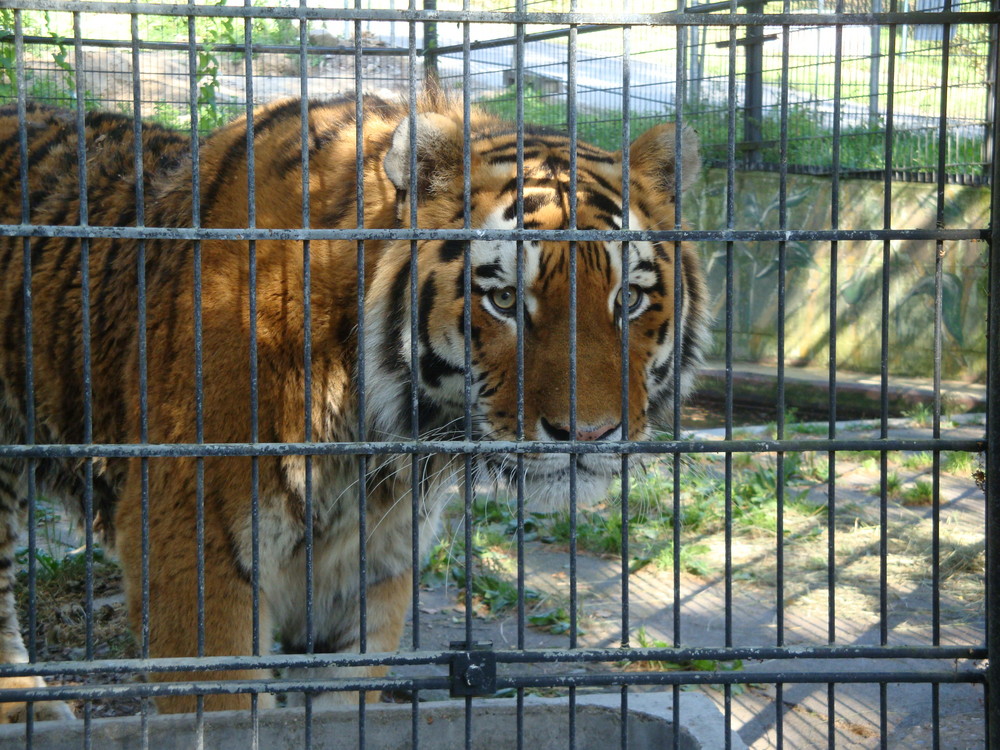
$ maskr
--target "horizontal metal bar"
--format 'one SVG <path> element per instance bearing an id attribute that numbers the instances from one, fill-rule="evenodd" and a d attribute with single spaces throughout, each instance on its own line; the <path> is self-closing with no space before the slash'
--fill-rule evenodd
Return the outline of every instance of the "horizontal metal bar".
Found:
<path id="1" fill-rule="evenodd" d="M 468 48 L 471 51 L 517 45 L 518 37 L 503 37 L 494 39 L 468 43 Z M 523 38 L 524 43 L 542 41 L 569 36 L 570 30 L 565 28 L 525 34 Z M 586 25 L 575 27 L 577 34 L 582 34 L 619 29 L 624 27 L 611 25 Z M 462 44 L 436 47 L 432 54 L 439 55 L 458 53 L 464 53 L 466 46 Z"/>
<path id="2" fill-rule="evenodd" d="M 776 684 L 856 683 L 868 684 L 903 683 L 985 683 L 985 674 L 982 670 L 963 672 L 929 670 L 913 672 L 814 671 L 806 672 L 767 671 L 695 672 L 641 672 L 537 675 L 497 678 L 497 688 L 580 687 L 637 685 L 693 685 Z"/>
<path id="3" fill-rule="evenodd" d="M 751 647 L 621 648 L 500 650 L 495 651 L 497 664 L 581 663 L 663 661 L 676 663 L 697 660 L 732 661 L 736 660 L 831 659 L 863 659 L 980 660 L 986 658 L 986 648 L 982 646 L 888 646 Z M 376 653 L 283 654 L 255 656 L 173 657 L 138 659 L 105 659 L 0 665 L 0 678 L 24 676 L 85 675 L 94 673 L 145 674 L 160 672 L 204 672 L 224 670 L 384 666 L 441 665 L 450 663 L 456 653 L 450 650 Z"/>
<path id="4" fill-rule="evenodd" d="M 943 183 L 974 187 L 988 186 L 993 182 L 990 174 L 978 175 L 966 173 L 946 173 L 942 176 L 936 170 L 902 169 L 891 169 L 890 178 L 893 182 L 938 183 L 943 179 Z M 852 179 L 885 182 L 885 170 L 851 169 L 842 166 L 836 174 L 841 179 Z M 789 164 L 786 168 L 787 174 L 797 174 L 821 177 L 831 177 L 834 173 L 833 167 L 828 165 Z M 762 172 L 780 172 L 781 164 L 761 162 L 746 166 L 747 171 Z M 703 161 L 705 167 L 724 169 L 728 166 L 726 160 L 716 159 L 707 159 Z M 815 137 L 789 138 L 801 142 L 810 141 L 823 142 L 823 138 Z M 974 122 L 978 125 L 988 125 L 984 120 Z M 773 141 L 762 141 L 766 144 L 777 143 Z M 857 59 L 870 59 L 866 56 Z"/>
<path id="5" fill-rule="evenodd" d="M 412 442 L 248 443 L 104 444 L 64 444 L 0 445 L 0 458 L 156 458 L 349 455 L 476 454 L 510 453 L 515 454 L 633 454 L 821 452 L 863 449 L 889 451 L 956 451 L 979 452 L 986 450 L 986 440 L 961 438 L 883 439 L 806 439 L 776 440 L 660 441 L 549 442 L 545 441 L 418 441 Z"/>
<path id="6" fill-rule="evenodd" d="M 590 662 L 613 661 L 665 661 L 678 662 L 698 660 L 730 661 L 737 660 L 826 659 L 961 659 L 979 660 L 986 657 L 985 645 L 967 646 L 877 646 L 845 645 L 839 646 L 735 647 L 630 648 L 600 649 L 548 649 L 497 651 L 497 663 Z"/>
<path id="7" fill-rule="evenodd" d="M 81 47 L 140 49 L 145 50 L 187 51 L 191 49 L 246 54 L 247 48 L 241 44 L 208 44 L 196 43 L 192 45 L 186 42 L 142 41 L 103 39 L 82 39 Z M 252 44 L 249 49 L 251 53 L 271 53 L 300 55 L 301 45 L 259 44 Z M 326 55 L 349 55 L 353 57 L 357 54 L 356 48 L 352 45 L 341 47 L 317 46 L 307 46 L 307 54 Z M 364 57 L 377 56 L 401 56 L 410 54 L 408 49 L 399 47 L 361 47 L 360 52 Z M 23 39 L 24 45 L 54 45 L 65 44 L 67 40 L 61 37 L 24 35 Z M 15 39 L 14 34 L 2 34 L 0 38 L 0 43 L 14 43 Z M 418 54 L 423 54 L 423 50 L 418 50 Z"/>
<path id="8" fill-rule="evenodd" d="M 516 11 L 493 11 L 353 9 L 337 8 L 258 6 L 178 5 L 150 3 L 129 3 L 98 0 L 5 0 L 4 7 L 23 10 L 190 17 L 209 17 L 416 22 L 506 24 L 642 26 L 838 26 L 867 26 L 897 24 L 920 25 L 965 24 L 989 24 L 999 22 L 1000 14 L 992 11 L 938 12 L 917 11 L 905 12 L 830 14 L 807 13 L 743 14 L 709 14 L 696 12 L 628 13 L 585 13 L 577 12 L 555 13 Z"/>
<path id="9" fill-rule="evenodd" d="M 756 672 L 637 672 L 587 673 L 497 677 L 496 688 L 569 687 L 642 685 L 699 685 L 781 683 L 791 684 L 844 683 L 880 684 L 887 683 L 984 683 L 986 678 L 981 670 L 958 672 L 943 670 L 865 672 L 837 670 L 805 673 L 780 671 Z M 368 691 L 448 689 L 449 677 L 415 677 L 411 678 L 353 678 L 304 680 L 276 678 L 253 680 L 216 680 L 38 687 L 0 690 L 0 702 L 63 700 L 91 700 L 100 698 L 150 697 L 195 694 L 252 694 L 290 692 L 313 693 L 333 691 Z"/>
<path id="10" fill-rule="evenodd" d="M 129 227 L 19 224 L 15 225 L 0 225 L 0 236 L 21 237 L 69 237 L 86 238 L 190 240 L 281 240 L 288 241 L 311 240 L 460 240 L 571 241 L 729 242 L 860 241 L 913 240 L 986 240 L 989 234 L 989 229 L 874 229 L 828 230 L 605 230 L 566 229 L 552 230 L 528 229 L 424 229 L 420 228 L 346 229 L 308 229 Z"/>
<path id="11" fill-rule="evenodd" d="M 420 677 L 416 678 L 332 678 L 311 680 L 270 678 L 251 680 L 214 680 L 91 685 L 55 686 L 20 689 L 0 689 L 0 702 L 28 701 L 118 699 L 133 697 L 158 697 L 196 694 L 203 695 L 228 694 L 270 694 L 282 692 L 313 693 L 336 691 L 368 691 L 449 689 L 449 677 Z"/>

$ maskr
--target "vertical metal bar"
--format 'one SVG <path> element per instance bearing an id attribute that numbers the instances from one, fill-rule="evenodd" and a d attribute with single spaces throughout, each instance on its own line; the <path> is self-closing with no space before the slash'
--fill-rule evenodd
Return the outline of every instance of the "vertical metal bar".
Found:
<path id="1" fill-rule="evenodd" d="M 365 196 L 364 181 L 364 101 L 362 79 L 362 44 L 363 32 L 360 19 L 354 22 L 354 48 L 355 118 L 355 143 L 356 225 L 359 229 L 365 226 L 364 209 Z M 367 591 L 367 543 L 368 535 L 367 512 L 367 488 L 368 456 L 361 455 L 358 459 L 359 467 L 358 517 L 359 551 L 359 612 L 358 633 L 359 653 L 365 653 L 368 647 L 367 638 L 368 606 Z M 359 691 L 358 712 L 358 748 L 362 750 L 366 747 L 366 694 Z M 411 276 L 411 324 L 415 320 L 416 296 L 416 269 L 414 264 Z M 364 240 L 358 240 L 357 247 L 359 274 L 365 258 Z M 361 0 L 355 0 L 355 9 L 362 9 Z M 410 365 L 416 373 L 416 359 Z M 415 328 L 411 328 L 411 338 L 415 335 Z"/>
<path id="2" fill-rule="evenodd" d="M 870 27 L 869 100 L 868 104 L 869 128 L 874 131 L 878 126 L 879 110 L 880 71 L 881 57 L 881 49 L 880 40 L 882 27 L 876 23 Z M 882 0 L 872 0 L 872 13 L 878 14 L 882 13 Z"/>
<path id="3" fill-rule="evenodd" d="M 524 148 L 525 126 L 524 98 L 525 30 L 523 22 L 516 25 L 515 58 L 516 106 L 516 226 L 519 230 L 524 228 Z M 516 346 L 516 440 L 525 440 L 524 372 L 525 368 L 524 243 L 519 239 L 515 242 L 516 252 L 516 329 L 517 333 Z M 524 603 L 525 581 L 524 518 L 524 456 L 519 452 L 516 457 L 516 512 L 517 584 L 518 601 L 517 612 L 517 648 L 525 649 L 525 612 Z M 524 750 L 524 689 L 518 687 L 516 699 L 516 750 Z M 516 8 L 519 13 L 526 13 L 526 0 L 516 0 Z"/>
<path id="4" fill-rule="evenodd" d="M 763 139 L 762 126 L 764 116 L 763 71 L 763 55 L 764 27 L 750 25 L 745 27 L 745 71 L 744 88 L 745 104 L 743 137 L 747 147 L 746 156 L 747 165 L 752 169 L 763 162 L 761 148 Z M 764 12 L 765 1 L 755 1 L 746 3 L 746 13 L 751 14 L 759 14 Z"/>
<path id="5" fill-rule="evenodd" d="M 308 229 L 311 225 L 310 154 L 310 119 L 308 89 L 309 72 L 308 41 L 308 19 L 299 18 L 300 161 L 301 177 L 301 226 Z M 304 458 L 305 588 L 306 654 L 314 653 L 315 646 L 314 577 L 314 540 L 313 457 L 306 454 Z M 312 442 L 312 344 L 311 269 L 311 241 L 302 240 L 303 305 L 303 438 L 305 442 Z M 313 693 L 305 693 L 303 697 L 304 729 L 304 746 L 309 749 L 312 745 L 313 715 Z M 307 0 L 300 0 L 299 7 L 304 10 L 307 6 Z"/>
<path id="6" fill-rule="evenodd" d="M 82 237 L 80 244 L 81 336 L 82 360 L 83 441 L 88 444 L 93 442 L 93 413 L 92 362 L 90 312 L 90 240 Z M 94 631 L 93 627 L 94 597 L 93 561 L 94 542 L 93 527 L 94 522 L 93 493 L 94 470 L 93 459 L 85 459 L 84 464 L 84 503 L 85 564 L 86 568 L 85 591 L 86 632 L 85 639 L 85 658 L 91 661 L 94 657 Z M 76 99 L 75 115 L 78 192 L 78 222 L 80 226 L 88 225 L 88 188 L 84 102 L 84 92 L 81 76 L 77 75 L 75 79 Z M 76 71 L 82 69 L 82 40 L 79 12 L 73 12 L 74 59 Z M 91 704 L 87 701 L 84 705 L 85 735 L 84 740 L 85 747 L 89 747 L 91 740 L 89 727 Z"/>
<path id="7" fill-rule="evenodd" d="M 837 23 L 835 30 L 833 105 L 831 200 L 830 216 L 832 230 L 839 230 L 840 186 L 841 88 L 842 80 L 843 26 Z M 830 248 L 829 316 L 828 437 L 833 440 L 837 434 L 837 393 L 838 261 L 839 243 L 832 240 Z M 827 536 L 828 642 L 831 646 L 836 643 L 836 569 L 836 451 L 828 451 L 828 489 Z M 836 685 L 831 681 L 827 686 L 827 729 L 828 747 L 833 748 L 835 743 Z M 837 0 L 836 11 L 838 15 L 842 13 L 844 0 Z"/>
<path id="8" fill-rule="evenodd" d="M 21 9 L 14 9 L 15 57 L 15 78 L 17 102 L 21 223 L 31 223 L 29 173 L 29 155 L 27 135 L 23 21 Z M 31 238 L 22 237 L 22 304 L 24 312 L 25 442 L 29 445 L 35 444 L 35 405 L 33 340 L 32 273 Z M 37 660 L 37 515 L 36 460 L 30 459 L 26 463 L 27 481 L 28 582 L 28 657 L 31 664 Z M 25 723 L 26 748 L 32 748 L 34 736 L 34 704 L 27 701 Z"/>
<path id="9" fill-rule="evenodd" d="M 200 159 L 200 113 L 198 104 L 197 55 L 197 32 L 195 16 L 187 16 L 188 41 L 189 101 L 191 152 L 192 227 L 201 227 Z M 202 248 L 200 239 L 192 242 L 193 286 L 195 405 L 195 420 L 196 442 L 204 443 L 203 301 L 202 294 Z M 206 605 L 205 600 L 205 461 L 199 456 L 196 460 L 196 482 L 197 628 L 197 656 L 204 656 L 206 651 L 205 634 Z M 256 750 L 259 743 L 257 726 L 254 722 L 252 749 Z M 203 697 L 197 696 L 197 708 L 200 717 L 203 707 Z M 143 714 L 145 719 L 148 701 L 143 700 Z M 195 0 L 188 0 L 189 6 L 195 6 Z"/>
<path id="10" fill-rule="evenodd" d="M 418 221 L 418 200 L 416 120 L 417 115 L 416 54 L 416 25 L 411 23 L 409 29 L 409 78 L 408 83 L 409 121 L 409 182 L 407 194 L 409 199 L 410 226 L 416 229 Z M 411 286 L 410 290 L 411 310 L 410 362 L 411 370 L 410 397 L 411 438 L 415 440 L 419 437 L 419 408 L 417 384 L 418 362 L 418 342 L 415 313 L 418 297 L 416 282 L 417 268 L 417 241 L 410 240 L 410 264 Z M 419 459 L 414 455 L 411 460 L 411 520 L 415 554 L 419 551 Z M 466 544 L 466 575 L 468 580 L 471 569 L 471 540 Z M 416 639 L 419 629 L 419 608 L 413 611 L 413 629 Z M 410 10 L 416 9 L 415 0 L 410 0 Z M 466 591 L 467 603 L 471 601 L 471 592 Z M 470 626 L 467 622 L 467 639 Z M 468 608 L 471 612 L 471 603 Z"/>
<path id="11" fill-rule="evenodd" d="M 570 229 L 577 229 L 578 203 L 578 173 L 577 66 L 577 26 L 572 24 L 568 30 L 567 49 L 567 93 L 566 110 L 569 139 L 569 166 L 568 225 Z M 577 435 L 578 361 L 578 285 L 578 243 L 570 240 L 568 247 L 569 301 L 569 435 L 574 441 Z M 569 456 L 569 554 L 570 558 L 569 633 L 569 648 L 578 648 L 578 549 L 577 544 L 578 500 L 578 454 L 572 452 Z M 568 747 L 572 750 L 576 747 L 576 687 L 571 685 L 568 694 Z M 577 12 L 578 0 L 570 0 L 570 12 Z"/>
<path id="12" fill-rule="evenodd" d="M 473 439 L 472 392 L 472 285 L 471 243 L 463 242 L 462 288 L 463 292 L 463 350 L 464 362 L 463 385 L 463 433 L 467 441 Z M 471 38 L 469 24 L 464 22 L 462 29 L 462 98 L 463 114 L 462 187 L 463 228 L 471 228 L 472 201 L 471 162 L 471 98 L 470 85 L 471 57 Z M 471 621 L 468 616 L 471 611 L 471 538 L 472 506 L 474 499 L 474 477 L 472 456 L 467 453 L 463 456 L 463 525 L 465 548 L 465 561 L 466 648 L 472 648 Z M 471 698 L 467 697 L 465 704 L 465 729 L 467 745 L 472 732 L 471 719 L 472 709 Z M 417 691 L 413 693 L 413 747 L 417 748 Z M 417 622 L 414 617 L 414 648 L 416 649 Z M 469 11 L 470 0 L 463 0 L 463 11 Z M 419 562 L 415 552 L 414 561 L 415 570 Z M 417 537 L 414 533 L 414 548 L 416 551 Z M 418 594 L 415 587 L 414 610 Z"/>
<path id="13" fill-rule="evenodd" d="M 936 198 L 936 228 L 944 229 L 944 217 L 947 146 L 947 123 L 951 25 L 945 24 L 943 28 L 941 59 L 941 76 L 937 146 L 938 150 Z M 941 644 L 940 549 L 940 534 L 941 508 L 940 488 L 941 453 L 936 448 L 932 454 L 932 538 L 931 561 L 932 631 L 932 644 L 937 647 Z M 934 332 L 933 411 L 933 439 L 941 439 L 941 412 L 943 284 L 943 261 L 945 250 L 943 241 L 937 239 L 935 247 L 934 302 Z M 934 682 L 931 686 L 932 742 L 933 750 L 939 750 L 941 743 L 940 710 L 940 685 Z M 951 0 L 944 0 L 944 11 L 948 13 L 951 9 Z"/>
<path id="14" fill-rule="evenodd" d="M 985 456 L 986 510 L 985 548 L 986 556 L 986 641 L 988 656 L 986 695 L 986 747 L 1000 747 L 1000 608 L 997 604 L 1000 590 L 1000 514 L 1000 415 L 1000 337 L 1000 189 L 1000 161 L 995 148 L 991 155 L 990 174 L 992 186 L 988 259 L 989 285 L 988 306 L 987 421 L 986 428 L 988 449 Z M 995 100 L 1000 82 L 1000 65 L 994 64 L 991 71 L 993 77 L 991 93 Z M 996 118 L 990 123 L 994 145 L 1000 141 L 1000 118 Z M 1000 24 L 993 24 L 993 36 L 1000 32 Z"/>
<path id="15" fill-rule="evenodd" d="M 438 46 L 437 22 L 424 22 L 423 27 L 423 51 L 425 84 L 430 85 L 437 85 L 439 81 L 438 58 L 437 50 Z M 437 11 L 437 0 L 423 0 L 423 7 L 425 11 Z"/>
<path id="16" fill-rule="evenodd" d="M 674 138 L 675 163 L 674 168 L 674 229 L 683 229 L 683 138 L 687 72 L 686 27 L 678 26 L 676 30 L 676 66 L 675 101 L 676 122 Z M 683 298 L 685 293 L 683 283 L 683 248 L 680 242 L 673 242 L 673 309 L 674 331 L 672 346 L 673 373 L 672 434 L 674 440 L 681 439 L 681 382 L 682 342 Z M 674 452 L 672 458 L 672 585 L 673 646 L 678 649 L 681 644 L 681 533 L 683 522 L 681 506 L 681 453 Z M 680 685 L 672 685 L 672 718 L 674 727 L 681 727 Z M 681 732 L 674 731 L 672 743 L 673 750 L 680 750 Z M 686 11 L 686 0 L 679 0 L 678 12 Z"/>
<path id="17" fill-rule="evenodd" d="M 888 396 L 889 374 L 889 329 L 891 262 L 891 241 L 885 240 L 882 249 L 881 302 L 881 369 L 880 392 L 880 435 L 883 439 L 888 437 L 889 400 Z M 879 621 L 880 645 L 888 645 L 888 522 L 887 451 L 880 451 L 880 493 L 879 504 L 880 524 L 879 545 L 880 561 L 879 584 Z M 895 26 L 889 25 L 889 37 L 886 102 L 886 124 L 883 184 L 883 228 L 890 229 L 892 224 L 892 185 L 893 145 L 894 125 L 893 121 L 895 60 Z M 880 743 L 882 748 L 886 748 L 888 743 L 888 712 L 887 683 L 881 682 L 879 686 Z M 896 0 L 890 0 L 890 11 L 895 10 Z"/>
<path id="18" fill-rule="evenodd" d="M 247 228 L 256 228 L 256 171 L 255 148 L 253 62 L 252 51 L 252 17 L 247 15 L 244 19 L 243 53 L 246 99 L 245 105 L 246 127 L 247 205 Z M 256 443 L 259 439 L 259 383 L 257 323 L 257 263 L 256 240 L 249 240 L 247 244 L 248 278 L 249 379 L 250 393 L 250 441 Z M 253 455 L 251 459 L 251 531 L 252 645 L 253 655 L 260 656 L 260 565 L 259 456 Z M 251 693 L 251 711 L 252 723 L 257 727 L 258 717 L 258 693 Z M 244 0 L 244 7 L 252 8 L 252 0 Z"/>
<path id="19" fill-rule="evenodd" d="M 779 451 L 776 455 L 776 530 L 775 534 L 776 552 L 776 646 L 781 647 L 785 645 L 785 583 L 784 568 L 785 564 L 784 549 L 785 456 Z M 789 75 L 789 38 L 790 26 L 782 26 L 781 78 L 780 87 L 779 183 L 779 229 L 786 230 L 788 223 L 787 204 Z M 787 242 L 778 241 L 777 365 L 777 436 L 779 440 L 785 438 L 785 354 Z M 776 743 L 779 750 L 784 747 L 784 699 L 783 684 L 779 683 L 775 686 Z M 783 13 L 790 13 L 790 0 L 784 0 Z M 748 49 L 748 66 L 750 61 Z"/>
<path id="20" fill-rule="evenodd" d="M 148 444 L 149 438 L 146 275 L 146 241 L 140 238 L 137 242 L 137 321 L 140 428 L 140 442 Z M 130 18 L 132 73 L 132 84 L 135 196 L 135 223 L 137 227 L 145 226 L 144 185 L 141 115 L 141 79 L 139 73 L 138 18 L 135 13 Z M 143 458 L 140 463 L 141 481 L 141 519 L 142 643 L 142 658 L 149 658 L 150 624 L 150 530 L 149 497 L 149 459 Z"/>
<path id="21" fill-rule="evenodd" d="M 736 25 L 729 25 L 728 92 L 727 157 L 726 228 L 732 230 L 735 225 L 735 148 L 736 126 Z M 725 583 L 724 644 L 728 647 L 732 645 L 733 629 L 732 615 L 733 605 L 733 574 L 732 551 L 733 507 L 733 455 L 728 451 L 725 455 L 725 501 L 724 524 L 725 530 L 724 573 Z M 726 277 L 725 310 L 726 329 L 725 354 L 726 389 L 725 398 L 725 435 L 727 440 L 732 439 L 733 423 L 733 344 L 734 304 L 734 242 L 726 241 Z M 724 697 L 724 720 L 725 750 L 731 750 L 730 730 L 732 723 L 732 686 L 723 685 Z M 731 0 L 730 10 L 734 15 L 737 10 L 736 0 Z"/>
<path id="22" fill-rule="evenodd" d="M 998 65 L 998 58 L 997 51 L 1000 44 L 1000 29 L 994 24 L 988 27 L 988 37 L 985 74 L 986 90 L 986 104 L 984 124 L 984 134 L 981 158 L 986 172 L 988 172 L 994 158 L 995 144 L 994 133 L 991 126 L 997 115 L 996 69 Z M 1000 3 L 995 0 L 991 0 L 990 9 L 996 12 L 1000 7 Z"/>
<path id="23" fill-rule="evenodd" d="M 630 227 L 630 166 L 629 159 L 631 135 L 630 108 L 631 54 L 631 28 L 625 25 L 622 30 L 622 120 L 621 153 L 622 207 L 621 228 L 627 231 Z M 630 320 L 628 313 L 630 262 L 630 242 L 621 241 L 621 298 L 620 313 L 621 335 L 621 429 L 623 442 L 627 442 L 630 436 L 629 423 L 629 382 Z M 626 649 L 630 644 L 629 550 L 629 454 L 623 450 L 621 457 L 621 618 L 621 646 Z M 628 687 L 624 684 L 621 688 L 621 749 L 627 750 L 629 742 L 628 727 Z M 624 0 L 624 9 L 627 13 L 631 7 L 630 0 Z"/>

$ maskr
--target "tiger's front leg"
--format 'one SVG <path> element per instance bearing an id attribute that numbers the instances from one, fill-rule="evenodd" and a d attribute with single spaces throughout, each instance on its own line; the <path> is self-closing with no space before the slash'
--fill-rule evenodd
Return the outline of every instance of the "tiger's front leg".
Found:
<path id="1" fill-rule="evenodd" d="M 361 648 L 360 630 L 361 612 L 357 562 L 342 558 L 343 548 L 333 549 L 334 545 L 318 543 L 316 547 L 313 626 L 313 653 L 359 653 Z M 373 560 L 370 548 L 365 603 L 366 634 L 365 653 L 391 652 L 398 649 L 404 626 L 412 588 L 412 575 L 409 564 L 407 543 L 407 558 L 385 567 L 386 560 Z M 359 667 L 332 667 L 317 669 L 288 669 L 288 677 L 295 679 L 349 678 L 382 677 L 389 671 L 385 665 Z M 284 653 L 307 653 L 307 648 L 304 595 L 300 606 L 280 629 Z M 317 695 L 314 701 L 315 706 L 356 705 L 359 698 L 358 691 L 329 691 Z M 304 701 L 302 693 L 289 694 L 289 705 L 301 705 Z M 377 702 L 381 696 L 379 690 L 364 693 L 366 702 Z M 357 545 L 346 544 L 357 555 Z"/>
<path id="2" fill-rule="evenodd" d="M 0 460 L 0 664 L 28 664 L 29 656 L 23 641 L 15 605 L 15 590 L 17 567 L 15 554 L 27 513 L 26 502 L 22 500 L 26 489 L 26 479 L 23 469 L 23 462 Z M 62 700 L 34 703 L 33 718 L 37 720 L 62 720 L 75 718 L 72 710 Z M 23 702 L 0 703 L 0 723 L 17 723 L 27 721 L 27 705 Z M 0 678 L 0 688 L 7 689 L 45 687 L 45 681 L 38 676 Z"/>
<path id="3" fill-rule="evenodd" d="M 149 655 L 153 658 L 198 656 L 199 630 L 198 584 L 200 551 L 203 555 L 204 605 L 204 656 L 247 656 L 254 653 L 254 631 L 253 590 L 248 574 L 234 555 L 224 516 L 218 513 L 218 478 L 225 468 L 235 476 L 249 476 L 249 460 L 227 458 L 224 463 L 207 461 L 206 501 L 203 550 L 199 551 L 196 539 L 196 506 L 195 461 L 191 459 L 150 459 L 149 464 L 149 579 L 148 583 Z M 117 548 L 122 562 L 130 622 L 134 634 L 141 643 L 143 630 L 142 539 L 143 514 L 138 460 L 129 475 L 118 514 Z M 158 682 L 236 680 L 263 680 L 271 675 L 265 670 L 233 670 L 154 673 L 150 678 Z M 222 693 L 204 697 L 204 710 L 245 710 L 251 707 L 250 694 Z M 156 698 L 157 709 L 162 713 L 194 712 L 199 706 L 196 694 Z M 264 602 L 259 602 L 259 654 L 270 652 L 270 617 Z M 273 696 L 261 694 L 258 705 L 265 708 L 273 705 Z"/>

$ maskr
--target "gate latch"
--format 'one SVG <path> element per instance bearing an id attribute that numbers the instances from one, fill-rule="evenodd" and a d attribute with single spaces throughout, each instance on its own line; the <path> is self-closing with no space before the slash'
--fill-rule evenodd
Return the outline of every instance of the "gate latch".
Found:
<path id="1" fill-rule="evenodd" d="M 450 697 L 483 696 L 493 695 L 496 691 L 496 655 L 491 641 L 476 641 L 470 645 L 465 641 L 452 641 L 449 647 L 455 652 L 450 663 Z"/>

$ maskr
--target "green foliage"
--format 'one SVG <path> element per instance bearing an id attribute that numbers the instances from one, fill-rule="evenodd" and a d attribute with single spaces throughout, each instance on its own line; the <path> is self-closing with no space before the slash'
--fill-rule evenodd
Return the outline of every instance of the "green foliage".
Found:
<path id="1" fill-rule="evenodd" d="M 676 662 L 655 660 L 632 662 L 625 661 L 620 664 L 625 668 L 635 671 L 660 671 L 664 672 L 677 671 L 715 671 L 719 672 L 742 671 L 743 667 L 742 660 L 724 661 L 708 659 L 696 659 Z M 658 639 L 651 638 L 646 631 L 645 627 L 641 626 L 634 635 L 635 643 L 641 648 L 670 648 L 670 644 Z"/>
<path id="2" fill-rule="evenodd" d="M 509 565 L 502 548 L 509 543 L 510 537 L 488 524 L 475 527 L 472 534 L 471 576 L 467 576 L 464 533 L 449 533 L 433 547 L 421 572 L 421 584 L 431 587 L 451 581 L 458 587 L 460 600 L 466 588 L 470 588 L 477 614 L 483 617 L 495 617 L 516 608 L 518 601 L 518 585 L 508 570 Z M 527 607 L 539 601 L 542 596 L 536 591 L 528 589 L 524 591 L 524 599 Z M 501 506 L 477 501 L 473 507 L 475 512 L 487 512 L 487 508 L 497 508 Z"/>
<path id="3" fill-rule="evenodd" d="M 527 616 L 528 621 L 532 626 L 546 631 L 555 635 L 560 635 L 568 633 L 572 626 L 569 611 L 564 607 L 558 607 Z M 576 635 L 585 635 L 585 631 L 577 625 Z"/>
<path id="4" fill-rule="evenodd" d="M 70 554 L 63 557 L 57 557 L 42 549 L 35 549 L 36 579 L 39 585 L 49 588 L 82 588 L 86 575 L 87 556 L 83 553 Z M 101 549 L 94 549 L 92 555 L 95 577 L 106 570 L 117 574 L 117 565 L 106 557 Z M 28 548 L 19 548 L 14 556 L 21 569 L 18 574 L 19 579 L 27 581 L 29 553 Z"/>
<path id="5" fill-rule="evenodd" d="M 829 167 L 833 165 L 833 130 L 812 107 L 791 105 L 787 113 L 785 153 L 789 164 Z M 843 170 L 883 170 L 886 132 L 883 124 L 875 123 L 869 126 L 841 128 L 839 162 Z M 683 121 L 696 130 L 701 140 L 703 157 L 707 163 L 727 161 L 729 120 L 717 107 L 708 102 L 691 102 L 685 108 Z M 938 164 L 938 139 L 926 137 L 924 133 L 896 130 L 893 134 L 893 170 L 933 170 Z M 611 151 L 622 149 L 622 117 L 617 110 L 590 111 L 582 110 L 577 114 L 578 138 Z M 523 106 L 525 122 L 565 131 L 567 124 L 566 103 L 556 94 L 545 94 L 526 83 Z M 955 137 L 949 139 L 946 168 L 949 173 L 984 174 L 982 140 Z M 778 163 L 781 158 L 781 119 L 777 111 L 767 112 L 760 124 L 762 143 L 759 156 L 765 163 Z M 504 91 L 480 101 L 480 105 L 506 119 L 516 120 L 517 106 L 515 89 L 510 87 Z M 629 118 L 632 139 L 656 124 L 676 117 L 675 112 L 667 111 L 656 116 L 636 112 Z M 736 133 L 743 133 L 745 112 L 741 108 L 736 114 Z M 738 149 L 737 160 L 743 155 Z"/>

